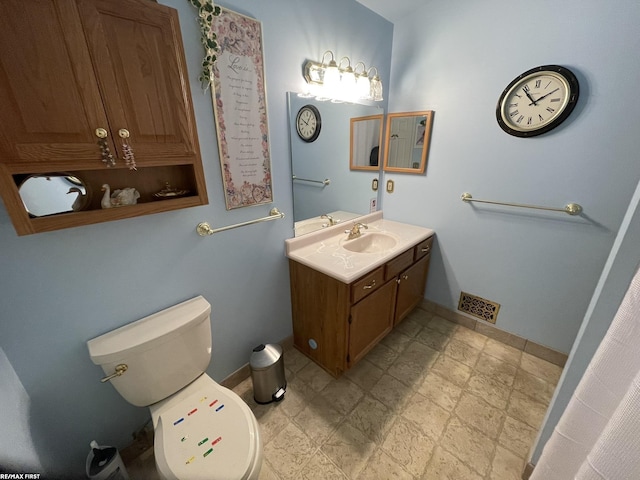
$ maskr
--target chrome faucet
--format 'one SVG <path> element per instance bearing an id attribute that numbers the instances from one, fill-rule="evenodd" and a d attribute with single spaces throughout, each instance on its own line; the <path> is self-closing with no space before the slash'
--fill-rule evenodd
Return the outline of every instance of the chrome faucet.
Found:
<path id="1" fill-rule="evenodd" d="M 321 218 L 325 218 L 329 221 L 329 225 L 332 226 L 336 224 L 337 223 L 331 215 L 327 214 L 324 214 L 319 217 Z"/>
<path id="2" fill-rule="evenodd" d="M 361 233 L 360 228 L 362 227 L 368 230 L 368 226 L 364 224 L 360 223 L 355 223 L 351 229 L 344 232 L 349 234 L 348 235 L 348 240 L 352 239 L 357 238 L 361 236 Z"/>

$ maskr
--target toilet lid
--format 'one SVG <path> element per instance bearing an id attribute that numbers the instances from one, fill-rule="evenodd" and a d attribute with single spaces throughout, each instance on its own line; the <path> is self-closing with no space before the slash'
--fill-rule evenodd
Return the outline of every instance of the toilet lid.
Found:
<path id="1" fill-rule="evenodd" d="M 209 387 L 201 389 L 160 414 L 155 433 L 155 450 L 156 462 L 163 474 L 169 478 L 225 480 L 244 478 L 253 463 L 257 448 L 256 434 L 251 411 L 236 394 L 226 389 Z"/>

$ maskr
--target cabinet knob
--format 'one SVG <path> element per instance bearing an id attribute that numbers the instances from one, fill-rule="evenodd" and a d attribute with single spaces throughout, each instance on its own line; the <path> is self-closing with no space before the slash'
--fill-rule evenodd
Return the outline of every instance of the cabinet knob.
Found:
<path id="1" fill-rule="evenodd" d="M 102 128 L 97 128 L 95 131 L 95 135 L 99 138 L 103 139 L 107 137 L 108 135 L 108 133 L 106 129 Z"/>
<path id="2" fill-rule="evenodd" d="M 402 275 L 397 279 L 397 283 L 400 284 L 402 280 L 408 280 L 409 278 L 409 276 L 407 275 Z"/>
<path id="3" fill-rule="evenodd" d="M 363 286 L 363 289 L 370 289 L 374 287 L 376 282 L 375 281 L 374 279 L 369 285 L 367 285 Z"/>
<path id="4" fill-rule="evenodd" d="M 120 129 L 118 132 L 119 136 L 124 139 L 129 138 L 130 136 L 130 132 L 126 129 Z"/>

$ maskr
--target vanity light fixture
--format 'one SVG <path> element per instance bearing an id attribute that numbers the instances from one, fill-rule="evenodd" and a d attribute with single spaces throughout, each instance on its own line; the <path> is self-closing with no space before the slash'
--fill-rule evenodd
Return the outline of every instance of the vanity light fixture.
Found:
<path id="1" fill-rule="evenodd" d="M 357 94 L 358 98 L 365 99 L 371 98 L 371 84 L 368 72 L 364 63 L 359 61 L 354 68 L 354 72 L 356 79 L 356 86 Z M 356 73 L 359 65 L 362 65 L 362 69 L 363 69 L 361 73 Z"/>
<path id="2" fill-rule="evenodd" d="M 340 63 L 336 63 L 334 53 L 329 50 L 324 53 L 320 62 L 309 60 L 305 62 L 303 75 L 309 87 L 307 93 L 301 96 L 315 97 L 319 100 L 325 100 L 330 99 L 335 102 L 351 102 L 359 100 L 383 101 L 383 87 L 376 67 L 367 68 L 363 62 L 359 62 L 352 68 L 350 57 L 341 57 Z M 372 71 L 376 73 L 370 78 Z M 329 58 L 328 64 L 324 61 Z M 360 65 L 362 69 L 358 72 Z"/>

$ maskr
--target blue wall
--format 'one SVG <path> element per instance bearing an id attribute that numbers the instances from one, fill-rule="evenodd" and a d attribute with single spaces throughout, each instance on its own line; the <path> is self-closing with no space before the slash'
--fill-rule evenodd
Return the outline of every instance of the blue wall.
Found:
<path id="1" fill-rule="evenodd" d="M 640 264 L 640 192 L 640 183 L 639 181 L 601 275 L 579 331 L 544 421 L 535 446 L 531 453 L 533 465 L 537 463 L 542 453 L 543 448 L 564 411 L 592 358 L 605 335 Z"/>
<path id="2" fill-rule="evenodd" d="M 640 3 L 630 1 L 616 2 L 615 8 L 598 0 L 539 1 L 534 4 L 520 0 L 493 0 L 489 2 L 429 2 L 395 24 L 389 112 L 434 109 L 435 115 L 426 176 L 385 175 L 395 180 L 395 193 L 383 195 L 382 204 L 386 217 L 431 227 L 438 233 L 425 297 L 455 311 L 461 290 L 501 303 L 497 327 L 564 352 L 569 352 L 640 175 L 640 137 L 639 96 L 633 93 L 640 74 L 639 37 Z M 525 140 L 507 135 L 496 125 L 495 107 L 502 90 L 513 78 L 534 66 L 560 63 L 575 72 L 580 82 L 580 101 L 568 121 L 546 135 Z M 582 204 L 583 216 L 462 203 L 459 196 L 469 191 L 475 198 L 561 207 L 572 201 Z"/>
<path id="3" fill-rule="evenodd" d="M 44 467 L 51 472 L 82 473 L 90 440 L 123 447 L 131 442 L 131 434 L 149 419 L 148 409 L 129 406 L 110 385 L 99 383 L 103 371 L 91 363 L 86 346 L 86 340 L 201 293 L 212 305 L 213 358 L 208 373 L 219 381 L 246 363 L 252 348 L 258 343 L 278 341 L 292 334 L 287 261 L 284 255 L 284 239 L 293 236 L 292 194 L 286 92 L 302 90 L 302 65 L 305 59 L 319 59 L 326 49 L 376 64 L 384 82 L 389 83 L 392 25 L 354 1 L 333 0 L 324 2 L 275 0 L 264 2 L 240 0 L 219 4 L 262 21 L 275 203 L 228 212 L 225 208 L 210 93 L 202 93 L 198 79 L 202 53 L 195 11 L 186 0 L 163 0 L 166 4 L 179 10 L 210 205 L 127 220 L 17 238 L 4 207 L 0 207 L 0 293 L 0 346 L 10 363 L 2 362 L 3 371 L 13 367 L 30 401 L 29 432 Z M 203 220 L 220 227 L 265 216 L 273 205 L 288 215 L 286 219 L 254 225 L 202 238 L 195 233 L 195 226 Z M 10 396 L 0 393 L 2 409 L 10 409 Z M 22 438 L 30 438 L 26 432 L 16 432 Z M 3 428 L 4 437 L 13 433 Z"/>

